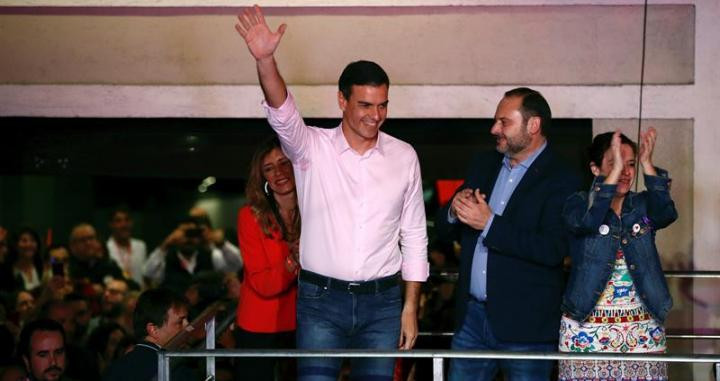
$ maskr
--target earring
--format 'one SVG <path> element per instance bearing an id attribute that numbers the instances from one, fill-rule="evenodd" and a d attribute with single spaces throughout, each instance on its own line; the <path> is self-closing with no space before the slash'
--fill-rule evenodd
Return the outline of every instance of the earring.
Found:
<path id="1" fill-rule="evenodd" d="M 268 181 L 265 181 L 264 186 L 264 190 L 265 194 L 269 195 L 270 194 L 269 185 Z"/>

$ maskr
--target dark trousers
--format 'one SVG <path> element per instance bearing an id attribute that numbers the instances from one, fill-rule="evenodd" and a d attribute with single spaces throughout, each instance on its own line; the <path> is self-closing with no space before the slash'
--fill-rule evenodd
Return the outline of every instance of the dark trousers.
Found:
<path id="1" fill-rule="evenodd" d="M 278 375 L 278 380 L 289 379 L 283 374 L 289 374 L 294 376 L 294 369 L 287 369 L 293 366 L 289 362 L 295 361 L 291 359 L 282 359 L 271 357 L 252 358 L 246 357 L 236 358 L 235 375 L 235 381 L 272 381 L 276 380 L 276 371 Z M 291 331 L 275 333 L 258 333 L 246 331 L 237 326 L 235 333 L 236 347 L 239 349 L 295 349 L 295 331 Z"/>
<path id="2" fill-rule="evenodd" d="M 542 360 L 472 359 L 455 358 L 450 361 L 449 381 L 482 381 L 494 379 L 501 369 L 507 380 L 512 381 L 546 381 L 550 379 L 555 362 Z M 557 343 L 526 343 L 504 342 L 495 337 L 489 324 L 485 307 L 485 303 L 479 302 L 471 298 L 469 302 L 463 325 L 456 332 L 452 341 L 452 350 L 478 350 L 501 351 L 530 352 L 545 352 L 557 350 Z M 519 318 L 518 325 L 523 322 Z"/>
<path id="3" fill-rule="evenodd" d="M 298 314 L 297 339 L 298 348 L 321 350 L 365 349 L 396 350 L 400 331 L 400 323 L 402 300 L 400 285 L 395 285 L 379 292 L 358 294 L 304 282 L 301 278 L 298 284 L 298 295 L 297 310 Z M 302 381 L 336 381 L 340 372 L 342 358 L 300 358 L 298 362 L 298 379 Z M 351 361 L 351 380 L 392 381 L 395 358 L 356 358 Z"/>

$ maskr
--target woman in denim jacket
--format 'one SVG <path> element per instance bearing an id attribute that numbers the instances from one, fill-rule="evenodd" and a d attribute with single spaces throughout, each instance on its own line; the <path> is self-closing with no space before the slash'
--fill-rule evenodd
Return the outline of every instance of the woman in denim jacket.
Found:
<path id="1" fill-rule="evenodd" d="M 663 353 L 666 348 L 665 333 L 663 323 L 672 304 L 655 244 L 656 231 L 669 225 L 677 218 L 677 213 L 669 192 L 670 181 L 665 171 L 653 166 L 652 156 L 657 134 L 651 127 L 641 138 L 639 156 L 636 144 L 619 132 L 602 134 L 595 137 L 590 150 L 590 168 L 595 178 L 589 192 L 578 192 L 567 199 L 563 212 L 563 217 L 571 233 L 572 268 L 569 283 L 563 298 L 559 348 L 561 352 Z M 667 380 L 666 364 L 659 362 L 625 361 L 560 361 L 559 380 Z M 647 190 L 640 193 L 630 191 L 635 177 L 636 154 L 643 169 Z"/>

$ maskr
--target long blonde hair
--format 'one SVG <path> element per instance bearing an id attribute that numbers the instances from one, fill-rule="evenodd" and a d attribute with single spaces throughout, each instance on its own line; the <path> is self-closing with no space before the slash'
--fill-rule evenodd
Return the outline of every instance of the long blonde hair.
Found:
<path id="1" fill-rule="evenodd" d="M 246 196 L 249 204 L 264 234 L 269 237 L 275 232 L 281 232 L 284 240 L 288 242 L 296 241 L 300 235 L 300 215 L 297 203 L 293 212 L 293 220 L 290 226 L 285 226 L 279 214 L 278 206 L 263 174 L 262 167 L 263 159 L 273 150 L 277 148 L 281 150 L 281 145 L 276 135 L 261 144 L 256 150 L 251 161 L 249 177 L 246 187 Z M 267 187 L 268 193 L 265 192 Z"/>

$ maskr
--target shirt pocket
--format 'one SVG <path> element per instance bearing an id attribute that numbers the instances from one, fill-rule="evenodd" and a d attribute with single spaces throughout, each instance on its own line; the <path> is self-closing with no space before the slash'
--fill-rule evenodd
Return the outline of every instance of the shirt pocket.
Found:
<path id="1" fill-rule="evenodd" d="M 658 255 L 654 240 L 654 231 L 650 225 L 642 221 L 638 221 L 631 226 L 631 232 L 628 236 L 628 238 L 632 243 L 632 249 L 636 255 L 644 259 Z"/>
<path id="2" fill-rule="evenodd" d="M 588 266 L 593 266 L 599 263 L 603 263 L 607 261 L 607 252 L 612 250 L 611 244 L 613 239 L 608 235 L 600 235 L 598 234 L 593 236 L 589 237 L 584 240 L 582 249 L 583 253 L 582 255 L 583 263 Z"/>

